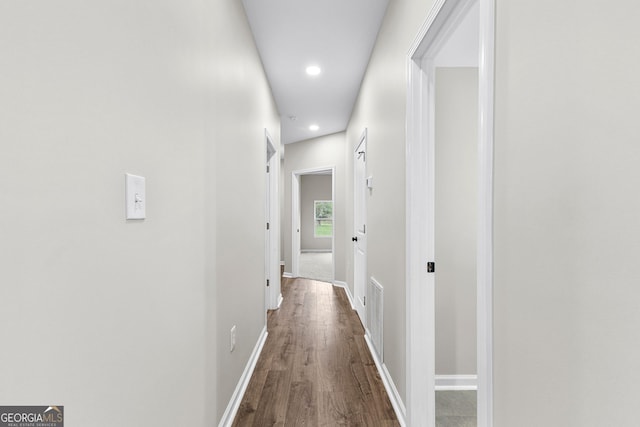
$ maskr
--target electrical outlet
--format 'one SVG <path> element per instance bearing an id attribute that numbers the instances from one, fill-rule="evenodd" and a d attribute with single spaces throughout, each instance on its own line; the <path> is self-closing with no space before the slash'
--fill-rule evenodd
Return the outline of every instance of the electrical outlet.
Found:
<path id="1" fill-rule="evenodd" d="M 235 348 L 236 342 L 236 325 L 235 325 L 231 328 L 230 333 L 230 352 L 233 352 Z"/>

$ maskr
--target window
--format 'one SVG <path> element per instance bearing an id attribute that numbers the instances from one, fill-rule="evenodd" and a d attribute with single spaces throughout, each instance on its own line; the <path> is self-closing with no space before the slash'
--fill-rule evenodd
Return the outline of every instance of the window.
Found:
<path id="1" fill-rule="evenodd" d="M 319 200 L 321 201 L 314 201 L 314 237 L 333 237 L 333 201 Z"/>

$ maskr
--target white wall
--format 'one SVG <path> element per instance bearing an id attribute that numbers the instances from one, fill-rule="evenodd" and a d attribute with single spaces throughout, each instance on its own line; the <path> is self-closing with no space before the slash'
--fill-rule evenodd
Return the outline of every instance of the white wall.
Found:
<path id="1" fill-rule="evenodd" d="M 291 202 L 291 179 L 293 171 L 327 166 L 335 166 L 334 222 L 335 244 L 334 258 L 335 262 L 335 280 L 345 281 L 345 254 L 347 239 L 349 244 L 348 248 L 351 249 L 350 240 L 345 233 L 348 221 L 345 217 L 345 162 L 344 155 L 345 133 L 335 134 L 301 142 L 285 145 L 285 190 L 284 225 L 282 229 L 284 236 L 285 271 L 290 272 L 292 259 L 291 254 L 292 241 L 291 230 L 291 217 L 292 213 Z"/>
<path id="2" fill-rule="evenodd" d="M 215 24 L 223 34 L 216 38 L 215 63 L 217 67 L 216 124 L 212 142 L 215 146 L 217 191 L 216 195 L 217 243 L 217 292 L 218 314 L 217 318 L 218 392 L 218 415 L 222 415 L 266 320 L 264 295 L 265 289 L 265 268 L 264 264 L 266 152 L 264 129 L 268 128 L 277 149 L 280 139 L 279 116 L 240 2 L 220 2 L 220 10 L 216 12 Z M 236 324 L 236 348 L 233 354 L 229 352 L 230 328 Z"/>
<path id="3" fill-rule="evenodd" d="M 435 255 L 436 266 L 435 275 L 436 348 L 435 371 L 437 375 L 461 375 L 476 374 L 476 247 L 477 223 L 478 103 L 478 68 L 437 68 L 435 83 Z"/>
<path id="4" fill-rule="evenodd" d="M 117 408 L 119 426 L 201 426 L 217 424 L 264 322 L 263 264 L 231 266 L 217 269 L 244 244 L 244 259 L 263 259 L 263 242 L 243 244 L 263 235 L 263 179 L 252 167 L 263 164 L 263 127 L 276 134 L 279 122 L 241 7 L 236 3 L 162 0 L 151 3 L 112 1 L 83 2 L 70 0 L 0 3 L 0 196 L 0 341 L 4 342 L 0 362 L 0 402 L 28 405 L 52 402 L 64 404 L 69 425 L 113 426 L 113 419 L 96 416 L 107 408 Z M 124 220 L 124 172 L 147 177 L 147 220 Z M 251 315 L 238 322 L 239 340 L 235 354 L 226 356 L 228 327 L 238 306 Z M 224 230 L 241 225 L 250 230 L 252 239 L 229 235 Z M 233 183 L 235 191 L 248 195 L 245 200 L 231 200 L 228 188 L 216 182 Z M 241 214 L 230 220 L 229 211 L 243 212 L 255 207 L 256 215 Z M 231 171 L 246 170 L 246 175 L 235 182 Z M 243 158 L 230 147 L 237 143 L 242 147 Z M 250 227 L 255 219 L 259 234 Z"/>
<path id="5" fill-rule="evenodd" d="M 640 110 L 640 57 L 633 41 L 640 39 L 640 4 L 633 1 L 560 2 L 548 0 L 533 3 L 497 0 L 495 203 L 495 426 L 637 426 L 637 386 L 640 382 L 638 328 L 640 321 L 640 270 L 637 263 L 640 250 L 640 199 L 637 195 L 640 181 L 640 150 L 637 115 Z"/>
<path id="6" fill-rule="evenodd" d="M 364 128 L 368 128 L 367 174 L 374 177 L 374 189 L 368 197 L 368 275 L 375 277 L 384 288 L 384 361 L 403 399 L 405 395 L 406 342 L 405 337 L 406 296 L 405 289 L 405 142 L 406 80 L 406 54 L 433 2 L 421 0 L 401 1 L 390 1 L 370 62 L 347 132 L 347 144 L 345 156 L 348 160 L 346 174 L 348 180 L 346 184 L 347 200 L 353 200 L 353 164 L 352 153 L 359 140 Z M 346 267 L 348 283 L 353 287 L 353 253 L 349 247 Z M 348 221 L 347 237 L 353 235 L 353 219 Z M 353 206 L 347 206 L 347 218 L 353 218 Z"/>
<path id="7" fill-rule="evenodd" d="M 331 251 L 332 247 L 332 241 L 331 237 L 315 237 L 314 232 L 315 228 L 314 211 L 314 202 L 321 200 L 332 200 L 332 175 L 302 175 L 300 181 L 300 196 L 301 226 L 300 230 L 301 238 L 301 250 L 320 250 Z"/>

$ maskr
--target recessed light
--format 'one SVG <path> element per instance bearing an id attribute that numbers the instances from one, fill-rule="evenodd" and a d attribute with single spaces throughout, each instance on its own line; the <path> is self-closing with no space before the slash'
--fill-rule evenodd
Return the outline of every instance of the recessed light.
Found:
<path id="1" fill-rule="evenodd" d="M 311 65 L 306 68 L 306 73 L 311 76 L 316 76 L 320 74 L 322 70 L 321 69 L 319 66 L 315 65 Z"/>
<path id="2" fill-rule="evenodd" d="M 313 131 L 317 131 L 319 130 L 319 126 L 314 124 L 309 126 L 309 130 Z"/>

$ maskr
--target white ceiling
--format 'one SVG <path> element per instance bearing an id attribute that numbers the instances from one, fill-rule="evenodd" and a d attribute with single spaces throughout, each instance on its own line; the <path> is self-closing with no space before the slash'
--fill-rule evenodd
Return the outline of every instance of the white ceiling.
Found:
<path id="1" fill-rule="evenodd" d="M 281 118 L 281 141 L 286 144 L 342 131 L 346 128 L 389 0 L 242 0 Z M 308 65 L 319 65 L 323 72 L 317 77 L 309 77 L 304 71 Z M 313 123 L 319 126 L 319 131 L 308 130 Z"/>

